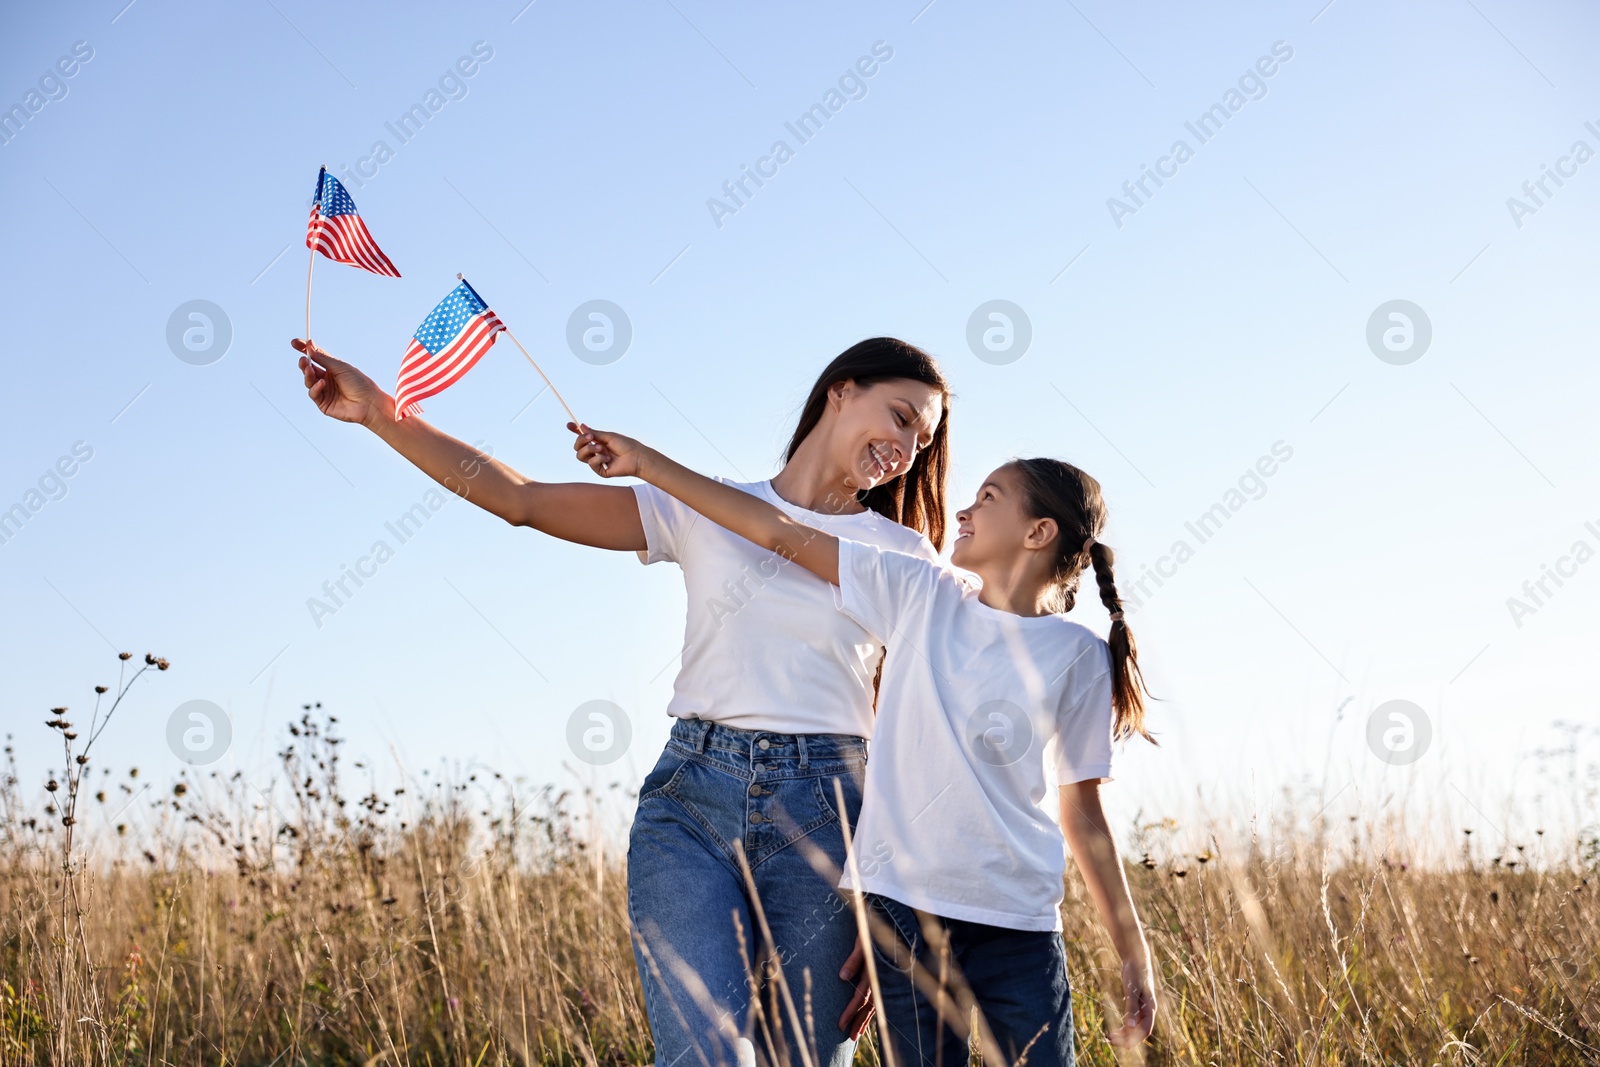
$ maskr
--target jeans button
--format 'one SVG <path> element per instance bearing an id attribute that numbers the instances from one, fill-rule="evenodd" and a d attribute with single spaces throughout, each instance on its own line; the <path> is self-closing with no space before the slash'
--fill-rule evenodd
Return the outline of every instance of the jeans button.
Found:
<path id="1" fill-rule="evenodd" d="M 764 764 L 758 762 L 752 764 L 752 771 L 758 773 L 763 771 L 766 769 Z"/>
<path id="2" fill-rule="evenodd" d="M 748 788 L 749 795 L 758 797 L 764 795 L 765 790 L 758 784 L 753 784 Z"/>
<path id="3" fill-rule="evenodd" d="M 760 812 L 752 812 L 749 817 L 749 821 L 754 824 L 758 824 L 763 821 L 763 817 Z"/>
<path id="4" fill-rule="evenodd" d="M 763 738 L 758 740 L 757 744 L 760 749 L 765 750 L 769 749 L 771 744 L 768 739 Z"/>

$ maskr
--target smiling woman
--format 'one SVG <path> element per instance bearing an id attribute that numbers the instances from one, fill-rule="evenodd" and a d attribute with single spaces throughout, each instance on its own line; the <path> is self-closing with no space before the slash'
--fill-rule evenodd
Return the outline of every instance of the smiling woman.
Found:
<path id="1" fill-rule="evenodd" d="M 751 1063 L 752 992 L 745 979 L 755 950 L 783 963 L 772 988 L 806 1002 L 804 1033 L 793 1032 L 796 1013 L 773 1025 L 775 1042 L 817 1050 L 818 1067 L 846 1067 L 866 1018 L 866 992 L 851 914 L 840 905 L 836 882 L 859 806 L 883 643 L 837 609 L 828 583 L 698 515 L 651 484 L 538 483 L 413 416 L 396 421 L 395 402 L 358 369 L 297 340 L 307 393 L 326 416 L 364 425 L 447 489 L 464 462 L 478 461 L 470 502 L 510 523 L 590 546 L 637 553 L 644 563 L 675 561 L 683 570 L 688 606 L 681 664 L 666 712 L 676 720 L 667 746 L 642 786 L 628 851 L 628 902 L 636 955 L 658 1063 L 725 1063 Z M 768 481 L 731 484 L 807 525 L 900 554 L 935 560 L 944 538 L 949 388 L 933 357 L 903 340 L 878 336 L 855 344 L 828 364 L 807 396 L 781 471 Z"/>

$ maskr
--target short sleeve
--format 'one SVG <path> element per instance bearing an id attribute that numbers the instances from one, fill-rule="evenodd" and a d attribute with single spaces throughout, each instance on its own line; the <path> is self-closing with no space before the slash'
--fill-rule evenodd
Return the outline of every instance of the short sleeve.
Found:
<path id="1" fill-rule="evenodd" d="M 1069 670 L 1068 680 L 1057 715 L 1057 732 L 1053 742 L 1052 772 L 1057 786 L 1112 777 L 1113 680 L 1105 647 L 1102 643 L 1098 649 L 1100 656 L 1091 664 L 1095 652 L 1090 652 Z"/>
<path id="2" fill-rule="evenodd" d="M 633 486 L 641 523 L 648 548 L 637 553 L 642 563 L 649 564 L 664 561 L 680 562 L 683 543 L 698 514 L 667 493 L 648 483 L 640 483 Z"/>
<path id="3" fill-rule="evenodd" d="M 839 578 L 837 605 L 843 613 L 857 622 L 882 643 L 887 644 L 891 636 L 904 626 L 909 609 L 915 605 L 927 605 L 940 572 L 938 564 L 930 560 L 900 552 L 882 549 L 866 543 L 839 538 Z"/>

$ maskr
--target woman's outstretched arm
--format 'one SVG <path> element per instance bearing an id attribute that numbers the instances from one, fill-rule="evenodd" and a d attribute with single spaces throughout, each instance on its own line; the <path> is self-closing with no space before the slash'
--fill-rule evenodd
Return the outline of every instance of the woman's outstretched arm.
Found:
<path id="1" fill-rule="evenodd" d="M 1101 803 L 1098 778 L 1059 787 L 1061 824 L 1067 844 L 1122 962 L 1122 976 L 1126 1005 L 1123 1026 L 1108 1036 L 1113 1045 L 1122 1046 L 1136 1045 L 1146 1039 L 1153 1029 L 1156 1006 L 1148 948 L 1127 885 L 1121 860 Z"/>
<path id="2" fill-rule="evenodd" d="M 692 471 L 651 448 L 620 434 L 593 430 L 569 423 L 567 427 L 577 433 L 576 456 L 605 478 L 638 477 L 673 496 L 714 523 L 801 566 L 832 584 L 838 585 L 839 539 L 795 520 L 775 506 L 755 496 Z"/>
<path id="3" fill-rule="evenodd" d="M 443 487 L 512 524 L 530 527 L 562 539 L 595 547 L 618 550 L 644 550 L 647 544 L 634 493 L 625 487 L 572 483 L 541 483 L 525 477 L 507 465 L 450 436 L 415 415 L 397 422 L 394 418 L 394 400 L 356 367 L 330 356 L 314 345 L 295 339 L 291 345 L 304 354 L 299 361 L 310 398 L 330 417 L 365 426 Z"/>

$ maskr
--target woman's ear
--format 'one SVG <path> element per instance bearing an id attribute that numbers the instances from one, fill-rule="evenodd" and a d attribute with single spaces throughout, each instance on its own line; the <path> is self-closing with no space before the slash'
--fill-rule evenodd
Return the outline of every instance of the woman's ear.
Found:
<path id="1" fill-rule="evenodd" d="M 828 391 L 829 405 L 836 408 L 842 403 L 844 399 L 852 394 L 856 388 L 856 383 L 851 379 L 846 379 L 830 384 Z"/>

